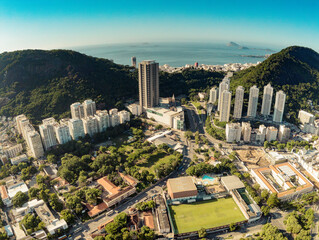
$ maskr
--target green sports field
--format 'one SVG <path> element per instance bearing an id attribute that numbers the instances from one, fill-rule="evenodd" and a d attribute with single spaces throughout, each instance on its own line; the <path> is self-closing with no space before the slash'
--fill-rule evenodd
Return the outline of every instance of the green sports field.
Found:
<path id="1" fill-rule="evenodd" d="M 173 219 L 173 223 L 176 231 L 176 233 L 184 233 L 188 232 L 197 231 L 202 228 L 211 228 L 238 222 L 241 221 L 246 220 L 244 216 L 239 208 L 232 198 L 222 198 L 217 200 L 211 200 L 188 204 L 172 205 L 170 207 L 170 212 Z"/>

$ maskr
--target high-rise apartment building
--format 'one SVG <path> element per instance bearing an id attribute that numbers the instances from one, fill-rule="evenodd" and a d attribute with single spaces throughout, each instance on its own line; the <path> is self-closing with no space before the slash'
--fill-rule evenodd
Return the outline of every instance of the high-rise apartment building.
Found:
<path id="1" fill-rule="evenodd" d="M 85 117 L 84 114 L 84 110 L 83 105 L 79 102 L 75 102 L 77 103 L 74 103 L 70 105 L 71 115 L 72 119 L 80 119 Z"/>
<path id="2" fill-rule="evenodd" d="M 234 112 L 233 117 L 236 119 L 240 119 L 242 116 L 243 103 L 244 97 L 244 87 L 240 86 L 238 86 L 236 90 L 235 100 L 234 107 Z"/>
<path id="3" fill-rule="evenodd" d="M 242 131 L 243 141 L 246 142 L 250 142 L 251 138 L 251 133 L 252 129 L 250 123 L 248 122 L 242 122 L 242 129 L 241 127 Z"/>
<path id="4" fill-rule="evenodd" d="M 120 119 L 120 123 L 122 124 L 126 122 L 130 121 L 130 113 L 127 111 L 123 110 L 119 112 L 118 113 Z"/>
<path id="5" fill-rule="evenodd" d="M 282 122 L 283 115 L 284 111 L 286 95 L 286 94 L 281 90 L 276 93 L 276 97 L 274 109 L 273 120 L 274 122 L 278 122 L 278 123 Z"/>
<path id="6" fill-rule="evenodd" d="M 43 146 L 41 140 L 40 134 L 36 131 L 35 130 L 27 132 L 27 142 L 29 143 L 28 147 L 30 148 L 32 155 L 35 158 L 39 158 L 43 156 L 44 155 L 44 151 Z"/>
<path id="7" fill-rule="evenodd" d="M 270 114 L 271 107 L 273 95 L 273 88 L 272 88 L 270 83 L 264 87 L 263 98 L 262 103 L 261 114 L 265 116 L 271 115 Z"/>
<path id="8" fill-rule="evenodd" d="M 57 140 L 59 144 L 64 144 L 72 140 L 71 135 L 69 130 L 69 126 L 63 123 L 58 124 L 58 123 L 54 125 L 54 128 Z"/>
<path id="9" fill-rule="evenodd" d="M 300 120 L 301 124 L 313 124 L 315 119 L 315 116 L 314 115 L 303 110 L 300 110 L 298 114 L 298 119 Z"/>
<path id="10" fill-rule="evenodd" d="M 264 143 L 266 135 L 266 126 L 264 125 L 260 125 L 258 130 L 256 134 L 256 141 L 262 143 Z"/>
<path id="11" fill-rule="evenodd" d="M 157 106 L 159 103 L 159 64 L 154 61 L 142 61 L 139 65 L 139 104 L 140 104 L 143 111 L 147 108 L 151 108 Z"/>
<path id="12" fill-rule="evenodd" d="M 95 102 L 90 99 L 83 101 L 84 117 L 86 118 L 90 116 L 94 116 L 96 112 L 96 106 Z"/>
<path id="13" fill-rule="evenodd" d="M 107 128 L 110 127 L 110 122 L 109 115 L 107 110 L 102 110 L 104 111 L 97 111 L 96 115 L 95 116 L 96 120 L 97 119 L 99 130 L 99 132 L 103 132 L 106 131 Z"/>
<path id="14" fill-rule="evenodd" d="M 85 134 L 87 134 L 91 136 L 92 136 L 97 133 L 99 132 L 98 122 L 96 118 L 92 116 L 89 116 L 83 119 L 83 125 Z"/>
<path id="15" fill-rule="evenodd" d="M 216 87 L 214 87 L 210 89 L 209 103 L 213 103 L 213 104 L 217 101 L 218 97 L 218 88 Z"/>
<path id="16" fill-rule="evenodd" d="M 54 125 L 56 125 L 57 124 L 54 118 L 53 118 L 42 119 L 42 123 L 39 127 L 40 133 L 43 143 L 45 150 L 47 150 L 52 147 L 57 145 L 56 135 L 55 132 Z"/>
<path id="17" fill-rule="evenodd" d="M 77 140 L 81 137 L 84 137 L 85 135 L 84 131 L 83 122 L 81 119 L 70 119 L 68 123 L 70 134 L 72 137 L 72 139 Z"/>
<path id="18" fill-rule="evenodd" d="M 134 67 L 136 67 L 136 58 L 137 57 L 133 56 L 131 58 L 131 65 Z"/>
<path id="19" fill-rule="evenodd" d="M 252 118 L 256 117 L 258 101 L 259 94 L 259 90 L 254 84 L 254 86 L 250 88 L 249 100 L 247 114 L 248 117 L 252 117 Z"/>
<path id="20" fill-rule="evenodd" d="M 241 128 L 240 123 L 229 123 L 227 124 L 226 125 L 226 142 L 230 143 L 235 142 L 239 142 L 241 138 Z"/>
<path id="21" fill-rule="evenodd" d="M 267 127 L 266 132 L 266 140 L 269 142 L 277 140 L 278 129 L 273 126 L 269 126 L 271 127 Z"/>
<path id="22" fill-rule="evenodd" d="M 229 120 L 230 115 L 231 97 L 231 92 L 227 90 L 224 90 L 221 95 L 220 100 L 220 107 L 219 120 L 222 122 L 228 122 Z"/>
<path id="23" fill-rule="evenodd" d="M 114 115 L 110 115 L 110 118 L 111 126 L 114 127 L 120 124 L 120 118 L 118 114 L 112 114 Z"/>
<path id="24" fill-rule="evenodd" d="M 284 125 L 280 125 L 278 133 L 278 139 L 279 141 L 284 143 L 288 142 L 288 139 L 289 141 L 291 131 L 290 128 L 289 128 Z"/>
<path id="25" fill-rule="evenodd" d="M 21 134 L 22 136 L 22 128 L 21 124 L 22 120 L 27 120 L 26 116 L 23 114 L 19 115 L 16 117 L 16 119 L 17 129 L 20 135 Z"/>
<path id="26" fill-rule="evenodd" d="M 220 111 L 221 105 L 222 94 L 225 90 L 229 91 L 229 82 L 228 80 L 224 80 L 219 84 L 219 90 L 218 88 L 219 93 L 218 96 L 218 111 Z"/>

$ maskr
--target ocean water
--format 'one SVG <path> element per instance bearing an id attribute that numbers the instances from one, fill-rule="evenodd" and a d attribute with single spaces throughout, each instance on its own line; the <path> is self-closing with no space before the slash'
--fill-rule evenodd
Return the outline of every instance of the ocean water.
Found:
<path id="1" fill-rule="evenodd" d="M 111 59 L 116 63 L 126 65 L 130 65 L 132 56 L 137 57 L 137 62 L 141 62 L 143 60 L 156 60 L 161 65 L 168 64 L 171 66 L 178 67 L 197 62 L 200 64 L 219 65 L 230 63 L 256 63 L 264 60 L 263 56 L 276 52 L 280 49 L 271 48 L 267 46 L 257 47 L 245 45 L 249 49 L 242 49 L 233 46 L 231 47 L 227 46 L 227 43 L 221 44 L 223 43 L 137 43 L 135 44 L 111 44 L 82 47 L 75 47 L 71 49 L 91 56 Z"/>

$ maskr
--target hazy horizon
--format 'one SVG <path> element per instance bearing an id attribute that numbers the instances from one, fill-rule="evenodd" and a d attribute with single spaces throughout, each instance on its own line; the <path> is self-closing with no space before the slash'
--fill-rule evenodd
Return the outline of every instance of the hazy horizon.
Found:
<path id="1" fill-rule="evenodd" d="M 282 46 L 299 45 L 319 50 L 319 44 L 316 40 L 319 36 L 319 16 L 316 11 L 319 7 L 319 2 L 307 0 L 300 5 L 300 1 L 273 1 L 261 2 L 249 0 L 244 2 L 240 1 L 226 1 L 204 0 L 198 3 L 194 1 L 184 0 L 154 2 L 142 0 L 134 2 L 125 0 L 117 1 L 107 1 L 97 0 L 92 3 L 86 0 L 72 0 L 66 1 L 60 0 L 50 1 L 32 0 L 28 1 L 13 0 L 0 2 L 0 52 L 24 49 L 54 49 L 105 44 L 144 42 L 187 42 L 232 41 L 240 43 L 248 42 Z"/>

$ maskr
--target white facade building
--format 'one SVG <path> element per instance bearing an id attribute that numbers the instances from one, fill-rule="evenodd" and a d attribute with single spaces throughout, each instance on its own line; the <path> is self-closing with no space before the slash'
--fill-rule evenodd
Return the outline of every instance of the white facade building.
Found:
<path id="1" fill-rule="evenodd" d="M 54 126 L 55 132 L 57 140 L 59 144 L 64 144 L 72 140 L 71 135 L 69 130 L 69 126 L 65 124 L 57 124 L 55 125 Z"/>
<path id="2" fill-rule="evenodd" d="M 215 85 L 215 87 L 212 87 L 210 90 L 209 103 L 215 103 L 217 101 L 218 97 L 218 89 Z"/>
<path id="3" fill-rule="evenodd" d="M 56 125 L 57 124 L 54 118 L 49 118 L 42 120 L 42 125 L 39 126 L 40 133 L 44 146 L 45 150 L 47 150 L 52 147 L 57 145 L 56 134 L 55 135 L 54 125 Z"/>
<path id="4" fill-rule="evenodd" d="M 123 110 L 119 112 L 118 113 L 120 119 L 120 123 L 122 124 L 126 122 L 130 121 L 130 113 L 127 111 Z"/>
<path id="5" fill-rule="evenodd" d="M 247 116 L 250 117 L 255 118 L 257 113 L 257 109 L 259 93 L 259 89 L 254 85 L 254 86 L 250 88 L 249 101 L 248 105 Z"/>
<path id="6" fill-rule="evenodd" d="M 262 143 L 264 143 L 266 135 L 266 126 L 264 125 L 260 125 L 256 134 L 256 141 Z"/>
<path id="7" fill-rule="evenodd" d="M 95 117 L 97 119 L 99 130 L 99 132 L 103 132 L 106 131 L 107 128 L 110 127 L 111 123 L 110 125 L 110 118 L 107 110 L 102 110 L 104 111 L 97 111 Z"/>
<path id="8" fill-rule="evenodd" d="M 218 92 L 219 90 L 218 97 L 218 111 L 220 111 L 222 99 L 222 94 L 225 90 L 228 91 L 229 91 L 229 81 L 225 81 L 223 80 L 219 85 L 219 87 Z"/>
<path id="9" fill-rule="evenodd" d="M 239 142 L 241 138 L 241 128 L 240 123 L 229 123 L 227 124 L 226 125 L 226 142 L 230 143 L 235 142 Z"/>
<path id="10" fill-rule="evenodd" d="M 99 132 L 98 122 L 96 118 L 92 116 L 89 116 L 83 119 L 83 121 L 84 133 L 90 135 L 91 137 L 95 134 Z"/>
<path id="11" fill-rule="evenodd" d="M 184 130 L 184 111 L 182 107 L 178 107 L 175 111 L 163 108 L 150 108 L 146 109 L 146 113 L 148 118 L 151 119 L 153 118 L 156 122 L 164 124 L 172 128 L 180 130 Z"/>
<path id="12" fill-rule="evenodd" d="M 230 115 L 231 97 L 231 92 L 227 91 L 229 90 L 224 90 L 221 95 L 220 100 L 220 106 L 219 121 L 222 122 L 228 122 L 229 120 Z"/>
<path id="13" fill-rule="evenodd" d="M 298 116 L 299 121 L 300 119 L 301 124 L 313 124 L 315 119 L 315 116 L 314 115 L 303 110 L 300 110 Z"/>
<path id="14" fill-rule="evenodd" d="M 235 101 L 234 108 L 234 112 L 233 117 L 236 119 L 240 119 L 242 116 L 243 103 L 244 97 L 244 87 L 240 86 L 238 86 L 236 90 Z"/>
<path id="15" fill-rule="evenodd" d="M 141 115 L 142 111 L 142 109 L 140 105 L 138 104 L 131 104 L 127 106 L 127 108 L 133 115 L 137 116 Z"/>
<path id="16" fill-rule="evenodd" d="M 249 122 L 242 122 L 242 131 L 243 141 L 246 142 L 250 142 L 251 140 L 251 134 L 252 130 L 251 126 Z"/>
<path id="17" fill-rule="evenodd" d="M 79 119 L 84 118 L 84 109 L 83 105 L 79 102 L 75 102 L 77 103 L 74 103 L 70 105 L 71 115 L 72 119 Z"/>
<path id="18" fill-rule="evenodd" d="M 273 95 L 273 88 L 272 88 L 270 83 L 264 87 L 263 98 L 262 103 L 261 114 L 265 116 L 271 115 L 270 114 L 271 107 Z"/>
<path id="19" fill-rule="evenodd" d="M 284 143 L 288 142 L 288 139 L 289 141 L 291 131 L 290 128 L 289 128 L 284 125 L 280 125 L 278 133 L 278 139 L 279 141 Z"/>
<path id="20" fill-rule="evenodd" d="M 272 126 L 268 127 L 267 126 L 266 133 L 266 140 L 269 142 L 278 140 L 277 139 L 278 129 Z"/>
<path id="21" fill-rule="evenodd" d="M 77 140 L 81 137 L 84 137 L 85 135 L 84 131 L 83 122 L 81 119 L 70 119 L 68 123 L 70 134 L 72 137 L 72 139 Z"/>
<path id="22" fill-rule="evenodd" d="M 283 115 L 284 111 L 286 95 L 284 92 L 280 90 L 276 93 L 276 97 L 274 110 L 273 119 L 274 122 L 278 122 L 278 123 L 282 122 Z"/>
<path id="23" fill-rule="evenodd" d="M 83 101 L 84 117 L 86 118 L 90 116 L 94 116 L 96 112 L 96 106 L 95 102 L 90 99 Z"/>

